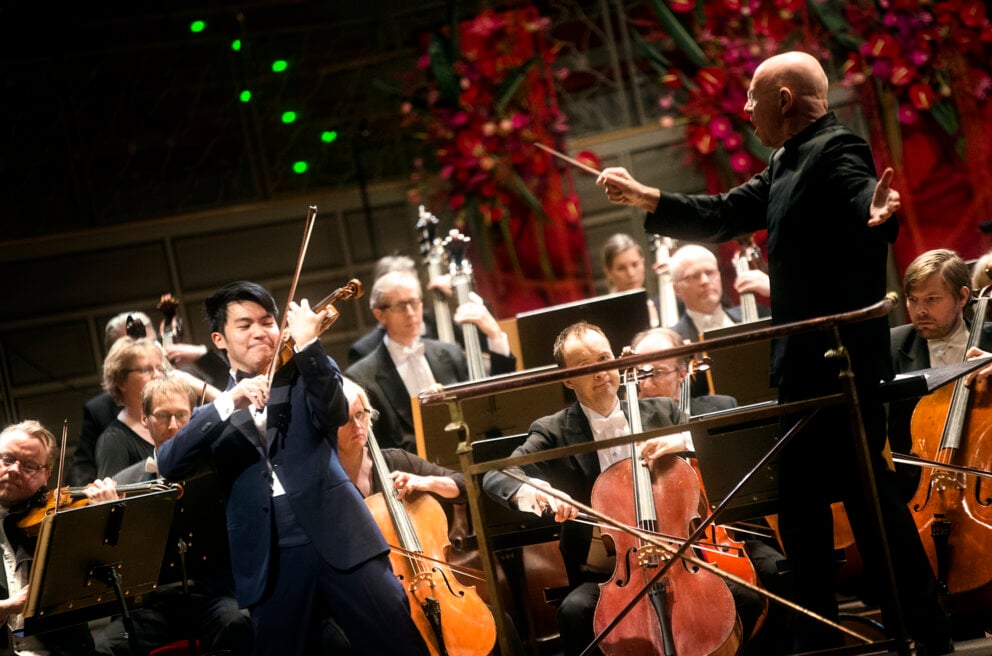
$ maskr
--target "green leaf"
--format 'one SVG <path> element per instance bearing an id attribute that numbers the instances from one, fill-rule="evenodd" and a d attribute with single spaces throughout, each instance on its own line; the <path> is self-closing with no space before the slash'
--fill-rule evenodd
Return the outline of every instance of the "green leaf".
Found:
<path id="1" fill-rule="evenodd" d="M 768 161 L 774 149 L 764 146 L 757 138 L 752 129 L 745 129 L 743 135 L 745 147 L 748 151 L 756 157 L 766 162 Z"/>
<path id="2" fill-rule="evenodd" d="M 437 83 L 440 94 L 447 101 L 453 104 L 457 104 L 460 94 L 460 87 L 453 70 L 450 56 L 444 39 L 435 33 L 431 35 L 428 49 L 431 71 Z"/>
<path id="3" fill-rule="evenodd" d="M 510 179 L 512 189 L 516 194 L 520 198 L 533 210 L 539 219 L 545 221 L 549 220 L 542 204 L 515 170 L 512 170 Z"/>
<path id="4" fill-rule="evenodd" d="M 709 61 L 696 41 L 689 33 L 665 3 L 661 0 L 651 0 L 651 4 L 654 8 L 662 25 L 679 47 L 686 55 L 694 65 L 700 68 L 713 65 Z"/>
<path id="5" fill-rule="evenodd" d="M 524 278 L 523 273 L 514 244 L 514 238 L 510 231 L 509 221 L 509 217 L 505 217 L 498 222 L 506 249 L 511 263 L 511 267 L 518 278 Z"/>
<path id="6" fill-rule="evenodd" d="M 654 69 L 659 76 L 667 75 L 671 66 L 671 62 L 661 54 L 661 52 L 649 44 L 636 30 L 632 30 L 631 33 L 637 49 Z"/>
<path id="7" fill-rule="evenodd" d="M 851 27 L 833 2 L 822 2 L 818 0 L 806 3 L 811 13 L 815 15 L 829 32 L 831 37 L 839 44 L 846 49 L 856 51 L 860 48 L 863 41 L 852 34 Z"/>
<path id="8" fill-rule="evenodd" d="M 954 135 L 960 130 L 960 122 L 955 107 L 950 103 L 945 101 L 941 101 L 934 104 L 930 110 L 934 118 L 943 130 L 949 135 Z"/>
<path id="9" fill-rule="evenodd" d="M 538 56 L 534 56 L 511 73 L 499 86 L 496 93 L 497 100 L 496 107 L 497 114 L 502 116 L 504 114 L 506 107 L 516 94 L 525 80 L 528 72 L 539 60 Z"/>

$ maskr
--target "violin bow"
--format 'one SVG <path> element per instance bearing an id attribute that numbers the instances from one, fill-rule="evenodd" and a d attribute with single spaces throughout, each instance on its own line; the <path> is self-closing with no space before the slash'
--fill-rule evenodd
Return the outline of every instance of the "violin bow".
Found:
<path id="1" fill-rule="evenodd" d="M 64 418 L 61 440 L 59 467 L 59 472 L 57 478 L 57 483 L 55 491 L 55 513 L 60 508 L 63 478 L 65 453 L 67 443 L 68 423 L 68 419 Z"/>
<path id="2" fill-rule="evenodd" d="M 279 335 L 280 341 L 286 328 L 289 305 L 293 302 L 309 243 L 315 223 L 318 211 L 316 205 L 309 205 L 306 218 L 304 233 L 296 265 L 283 315 L 280 322 Z M 270 363 L 267 375 L 269 385 L 271 385 L 276 369 L 281 341 L 275 345 L 276 351 Z"/>
<path id="3" fill-rule="evenodd" d="M 541 487 L 540 491 L 562 502 L 573 506 L 582 512 L 612 527 L 630 534 L 647 543 L 717 575 L 722 578 L 736 583 L 767 598 L 775 601 L 795 611 L 844 633 L 866 644 L 872 644 L 872 640 L 854 631 L 776 594 L 754 585 L 747 581 L 708 562 L 699 559 L 685 553 L 712 522 L 713 514 L 704 520 L 692 535 L 684 539 L 682 546 L 677 549 L 638 527 L 629 526 L 597 511 L 593 508 L 555 490 Z M 676 557 L 668 559 L 642 588 L 583 652 L 581 656 L 585 656 L 591 652 L 651 588 L 676 562 Z M 522 483 L 531 484 L 528 478 L 511 470 L 501 469 L 501 473 Z"/>

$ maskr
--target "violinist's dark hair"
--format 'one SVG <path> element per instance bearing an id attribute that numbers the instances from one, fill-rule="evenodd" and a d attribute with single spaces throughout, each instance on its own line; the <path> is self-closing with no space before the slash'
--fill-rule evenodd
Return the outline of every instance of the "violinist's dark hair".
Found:
<path id="1" fill-rule="evenodd" d="M 246 301 L 257 303 L 275 318 L 278 318 L 278 310 L 274 299 L 266 289 L 256 283 L 248 281 L 235 281 L 224 286 L 204 301 L 204 313 L 212 332 L 223 333 L 223 328 L 226 322 L 228 304 Z"/>
<path id="2" fill-rule="evenodd" d="M 598 333 L 606 338 L 605 333 L 597 326 L 585 321 L 580 321 L 565 328 L 556 338 L 553 349 L 553 357 L 558 367 L 562 368 L 566 367 L 565 360 L 564 347 L 567 339 L 573 336 L 580 336 L 590 331 Z"/>

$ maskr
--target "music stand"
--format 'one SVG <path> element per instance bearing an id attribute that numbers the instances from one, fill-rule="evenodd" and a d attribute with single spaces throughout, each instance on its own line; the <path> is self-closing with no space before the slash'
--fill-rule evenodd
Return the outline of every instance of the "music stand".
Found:
<path id="1" fill-rule="evenodd" d="M 30 590 L 24 616 L 24 634 L 29 635 L 107 616 L 119 612 L 127 615 L 128 609 L 125 598 L 143 594 L 157 586 L 175 503 L 181 491 L 177 488 L 130 497 L 123 500 L 93 504 L 49 515 L 42 522 L 33 560 L 29 582 Z"/>
<path id="2" fill-rule="evenodd" d="M 708 373 L 712 380 L 714 393 L 733 396 L 742 406 L 777 399 L 777 391 L 770 383 L 770 347 L 768 341 L 758 341 L 739 344 L 726 348 L 705 352 L 710 359 L 710 368 Z M 771 326 L 771 318 L 765 318 L 758 321 L 708 331 L 703 334 L 702 342 L 744 333 Z"/>

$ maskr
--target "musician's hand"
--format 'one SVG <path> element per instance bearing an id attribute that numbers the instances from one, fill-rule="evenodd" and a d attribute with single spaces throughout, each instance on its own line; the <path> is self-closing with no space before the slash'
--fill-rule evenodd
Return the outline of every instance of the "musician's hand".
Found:
<path id="1" fill-rule="evenodd" d="M 109 478 L 97 479 L 85 487 L 83 491 L 86 496 L 89 503 L 95 503 L 109 501 L 114 501 L 120 498 L 116 490 L 116 483 L 113 479 Z"/>
<path id="2" fill-rule="evenodd" d="M 242 409 L 252 407 L 259 409 L 264 408 L 269 398 L 269 385 L 267 376 L 263 374 L 252 378 L 247 378 L 242 380 L 233 388 L 227 393 L 231 396 L 235 409 Z"/>
<path id="3" fill-rule="evenodd" d="M 435 290 L 439 291 L 449 298 L 453 296 L 453 289 L 451 283 L 451 276 L 448 274 L 443 274 L 433 279 L 426 285 L 427 289 Z"/>
<path id="4" fill-rule="evenodd" d="M 198 398 L 202 394 L 204 403 L 210 403 L 222 393 L 219 389 L 200 379 L 188 372 L 177 369 L 171 372 L 170 376 L 180 378 L 189 384 L 197 393 Z"/>
<path id="5" fill-rule="evenodd" d="M 29 586 L 26 585 L 14 595 L 6 599 L 0 600 L 0 621 L 5 621 L 9 616 L 22 614 L 26 605 L 29 590 Z"/>
<path id="6" fill-rule="evenodd" d="M 320 327 L 327 314 L 327 309 L 315 314 L 311 309 L 307 299 L 302 299 L 300 303 L 290 302 L 286 317 L 288 330 L 296 345 L 301 347 L 320 335 Z"/>
<path id="7" fill-rule="evenodd" d="M 660 262 L 655 261 L 652 265 L 652 269 L 656 275 L 662 275 L 667 274 L 671 272 L 670 267 L 670 258 Z"/>
<path id="8" fill-rule="evenodd" d="M 767 273 L 759 270 L 749 270 L 738 275 L 734 284 L 735 290 L 739 293 L 756 293 L 765 297 L 770 297 L 770 282 Z"/>
<path id="9" fill-rule="evenodd" d="M 496 339 L 501 335 L 502 331 L 497 321 L 481 301 L 481 299 L 477 301 L 473 300 L 459 305 L 452 319 L 458 323 L 470 323 L 476 325 L 488 338 Z"/>
<path id="10" fill-rule="evenodd" d="M 182 343 L 173 343 L 165 348 L 166 356 L 168 360 L 178 367 L 192 364 L 207 353 L 207 346 L 201 345 Z"/>
<path id="11" fill-rule="evenodd" d="M 666 455 L 680 453 L 688 451 L 685 433 L 678 433 L 680 434 L 667 435 L 654 438 L 646 441 L 640 445 L 640 456 L 646 465 L 650 468 L 656 460 Z"/>
<path id="12" fill-rule="evenodd" d="M 867 225 L 874 227 L 882 224 L 901 208 L 900 192 L 891 189 L 890 185 L 895 173 L 892 168 L 886 168 L 876 185 L 869 211 L 869 220 Z"/>
<path id="13" fill-rule="evenodd" d="M 638 207 L 652 213 L 657 207 L 660 197 L 660 190 L 642 184 L 632 177 L 626 169 L 621 167 L 610 167 L 603 170 L 597 179 L 596 184 L 604 186 L 607 198 L 611 203 Z"/>
<path id="14" fill-rule="evenodd" d="M 517 491 L 515 496 L 519 509 L 542 516 L 547 513 L 553 513 L 555 520 L 560 523 L 571 519 L 575 519 L 578 515 L 578 509 L 565 501 L 560 500 L 546 493 L 548 489 L 567 499 L 571 499 L 568 495 L 554 488 L 546 482 L 538 479 L 531 479 L 532 484 L 523 484 Z"/>
<path id="15" fill-rule="evenodd" d="M 424 492 L 432 492 L 446 498 L 456 498 L 460 492 L 456 483 L 451 478 L 442 476 L 423 476 L 401 471 L 393 471 L 389 475 L 400 498 L 405 499 L 413 492 L 417 491 Z"/>
<path id="16" fill-rule="evenodd" d="M 991 363 L 982 368 L 967 374 L 964 380 L 967 386 L 971 386 L 976 382 L 983 385 L 987 384 L 987 380 L 992 373 L 992 363 Z M 986 357 L 992 354 L 982 350 L 977 347 L 972 347 L 966 354 L 966 359 L 972 359 Z"/>

